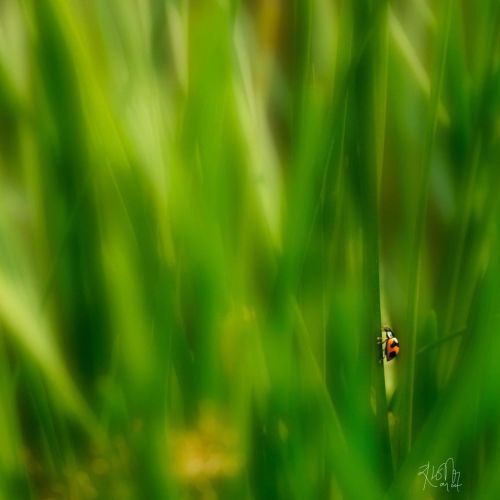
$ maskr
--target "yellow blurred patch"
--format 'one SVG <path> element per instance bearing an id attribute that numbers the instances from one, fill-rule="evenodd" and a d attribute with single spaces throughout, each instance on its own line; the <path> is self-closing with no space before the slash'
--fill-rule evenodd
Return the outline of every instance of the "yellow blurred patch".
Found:
<path id="1" fill-rule="evenodd" d="M 171 439 L 171 445 L 172 471 L 175 477 L 182 483 L 186 484 L 199 485 L 209 483 L 215 480 L 234 477 L 238 474 L 242 466 L 242 455 L 239 450 L 237 433 L 220 415 L 212 409 L 204 409 L 201 413 L 195 428 L 182 430 L 174 433 Z"/>

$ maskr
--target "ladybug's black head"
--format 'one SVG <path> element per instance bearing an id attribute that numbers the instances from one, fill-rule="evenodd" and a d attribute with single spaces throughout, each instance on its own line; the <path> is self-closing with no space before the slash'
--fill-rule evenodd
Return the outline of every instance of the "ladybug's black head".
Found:
<path id="1" fill-rule="evenodd" d="M 394 337 L 394 333 L 391 328 L 387 327 L 384 327 L 383 329 L 386 334 L 387 338 L 392 338 Z"/>

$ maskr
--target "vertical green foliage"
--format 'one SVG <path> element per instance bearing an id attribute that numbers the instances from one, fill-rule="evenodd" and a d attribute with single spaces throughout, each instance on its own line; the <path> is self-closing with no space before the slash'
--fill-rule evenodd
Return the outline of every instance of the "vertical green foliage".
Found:
<path id="1" fill-rule="evenodd" d="M 349 231 L 346 236 L 348 240 L 353 240 L 359 249 L 360 258 L 356 275 L 347 271 L 345 278 L 353 286 L 362 310 L 359 320 L 346 326 L 358 345 L 357 356 L 349 352 L 353 359 L 353 371 L 356 375 L 356 391 L 349 394 L 348 399 L 351 410 L 349 419 L 352 444 L 363 450 L 366 460 L 374 468 L 379 467 L 378 474 L 390 475 L 392 470 L 388 432 L 383 367 L 379 362 L 380 355 L 376 343 L 376 337 L 380 335 L 379 248 L 377 173 L 377 162 L 381 145 L 377 142 L 380 133 L 377 129 L 378 122 L 376 112 L 380 104 L 376 102 L 374 90 L 377 86 L 378 78 L 377 69 L 384 37 L 384 4 L 372 6 L 368 5 L 353 6 L 351 20 L 353 25 L 351 57 L 347 71 L 345 91 L 342 97 L 346 104 L 346 147 L 341 160 L 345 165 L 347 187 L 352 193 L 354 218 L 352 222 L 359 227 L 359 234 Z M 375 394 L 375 402 L 371 401 Z"/>
<path id="2" fill-rule="evenodd" d="M 437 465 L 451 455 L 462 474 L 464 495 L 471 498 L 496 498 L 500 489 L 496 472 L 500 463 L 498 376 L 499 246 L 499 4 L 491 0 L 472 6 L 465 2 L 304 1 L 158 0 L 123 1 L 5 0 L 0 3 L 0 485 L 0 498 L 418 498 L 446 496 L 444 490 L 423 490 L 417 468 L 428 461 Z M 383 322 L 393 327 L 402 345 L 399 358 L 381 365 L 376 340 Z"/>
<path id="3" fill-rule="evenodd" d="M 402 433 L 400 444 L 400 455 L 404 456 L 410 450 L 413 437 L 413 411 L 417 337 L 419 333 L 419 313 L 422 273 L 423 275 L 423 243 L 428 205 L 429 186 L 438 120 L 438 112 L 441 95 L 445 69 L 452 12 L 452 2 L 447 2 L 442 6 L 438 16 L 444 28 L 437 39 L 433 60 L 434 68 L 426 117 L 425 139 L 418 160 L 419 165 L 413 228 L 412 243 L 410 249 L 408 297 L 406 318 L 405 322 L 408 335 L 408 361 L 402 374 L 404 382 L 405 391 L 402 397 L 401 424 L 405 429 Z"/>

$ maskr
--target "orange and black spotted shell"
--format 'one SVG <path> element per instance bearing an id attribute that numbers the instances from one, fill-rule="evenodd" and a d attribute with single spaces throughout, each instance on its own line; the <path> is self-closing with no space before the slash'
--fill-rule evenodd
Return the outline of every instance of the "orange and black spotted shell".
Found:
<path id="1" fill-rule="evenodd" d="M 399 351 L 399 342 L 397 338 L 393 337 L 389 339 L 388 338 L 386 345 L 386 355 L 387 361 L 389 361 L 393 359 L 398 355 Z"/>

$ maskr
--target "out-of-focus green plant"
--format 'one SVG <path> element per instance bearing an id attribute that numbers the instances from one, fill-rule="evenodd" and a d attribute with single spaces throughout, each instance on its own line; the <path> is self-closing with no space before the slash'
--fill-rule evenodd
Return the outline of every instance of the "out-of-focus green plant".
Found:
<path id="1" fill-rule="evenodd" d="M 0 499 L 116 499 L 209 498 L 304 499 L 447 498 L 446 487 L 431 487 L 419 473 L 423 464 L 438 465 L 453 457 L 465 498 L 498 498 L 500 494 L 500 363 L 500 285 L 499 184 L 500 4 L 496 1 L 397 2 L 177 0 L 1 0 L 0 9 Z M 391 324 L 401 343 L 400 358 L 382 365 L 376 341 L 382 324 Z"/>

